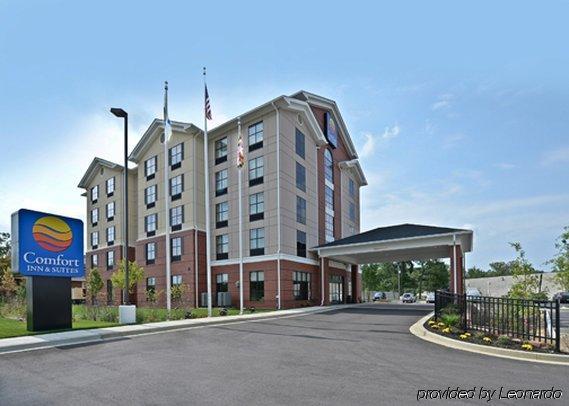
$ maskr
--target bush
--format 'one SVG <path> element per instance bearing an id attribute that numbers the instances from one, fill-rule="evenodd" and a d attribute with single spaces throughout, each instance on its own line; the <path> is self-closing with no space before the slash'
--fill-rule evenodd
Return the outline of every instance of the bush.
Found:
<path id="1" fill-rule="evenodd" d="M 442 322 L 446 325 L 452 327 L 458 327 L 461 322 L 461 317 L 459 314 L 453 313 L 449 313 L 447 314 L 443 314 L 441 317 Z"/>
<path id="2" fill-rule="evenodd" d="M 497 338 L 497 343 L 499 346 L 503 346 L 505 347 L 510 345 L 511 343 L 511 338 L 507 336 L 503 335 L 502 335 Z"/>
<path id="3" fill-rule="evenodd" d="M 450 314 L 458 314 L 460 313 L 460 309 L 458 305 L 454 304 L 450 304 L 441 310 L 441 314 L 443 315 Z"/>

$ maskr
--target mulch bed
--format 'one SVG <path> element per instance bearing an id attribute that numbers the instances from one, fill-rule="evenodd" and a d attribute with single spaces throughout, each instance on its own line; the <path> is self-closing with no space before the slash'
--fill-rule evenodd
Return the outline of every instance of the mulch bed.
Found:
<path id="1" fill-rule="evenodd" d="M 556 354 L 554 344 L 546 344 L 542 342 L 523 340 L 516 338 L 504 336 L 497 336 L 492 334 L 474 330 L 462 330 L 450 327 L 450 333 L 447 329 L 444 333 L 446 327 L 442 322 L 429 323 L 435 319 L 432 318 L 425 322 L 424 327 L 429 331 L 436 334 L 463 342 L 473 343 L 486 346 L 490 346 L 518 350 L 526 352 L 536 352 L 552 354 Z M 528 344 L 531 345 L 531 349 L 521 347 Z M 491 339 L 489 341 L 483 338 Z"/>

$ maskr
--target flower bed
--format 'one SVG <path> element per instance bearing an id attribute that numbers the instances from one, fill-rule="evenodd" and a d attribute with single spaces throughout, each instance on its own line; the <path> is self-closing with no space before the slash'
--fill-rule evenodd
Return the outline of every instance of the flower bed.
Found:
<path id="1" fill-rule="evenodd" d="M 555 353 L 555 349 L 552 344 L 535 341 L 527 341 L 503 335 L 499 336 L 484 332 L 478 331 L 465 331 L 453 326 L 446 324 L 441 321 L 437 321 L 431 318 L 423 325 L 426 329 L 432 332 L 443 336 L 461 341 L 482 345 L 498 347 L 523 351 L 528 352 Z"/>

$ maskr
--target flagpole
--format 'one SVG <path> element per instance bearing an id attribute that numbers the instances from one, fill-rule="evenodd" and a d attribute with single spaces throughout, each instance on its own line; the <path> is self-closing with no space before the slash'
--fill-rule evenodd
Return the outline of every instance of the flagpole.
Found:
<path id="1" fill-rule="evenodd" d="M 207 116 L 205 102 L 204 104 L 204 163 L 205 185 L 205 219 L 206 241 L 206 255 L 207 289 L 207 297 L 208 317 L 212 317 L 212 298 L 211 263 L 210 240 L 210 209 L 209 186 L 209 158 L 208 147 L 207 124 Z M 206 69 L 204 66 L 203 70 L 204 92 L 206 88 Z"/>
<path id="2" fill-rule="evenodd" d="M 239 250 L 239 284 L 240 306 L 240 313 L 242 316 L 244 307 L 243 288 L 243 263 L 242 240 L 242 184 L 242 164 L 240 164 L 240 157 L 238 151 L 238 205 L 239 227 L 239 236 L 238 240 Z M 239 116 L 238 121 L 238 143 L 242 143 L 241 134 L 241 121 Z"/>
<path id="3" fill-rule="evenodd" d="M 171 308 L 171 278 L 170 255 L 170 230 L 169 217 L 170 213 L 169 206 L 168 168 L 169 164 L 168 153 L 168 140 L 169 136 L 168 132 L 171 132 L 171 128 L 169 131 L 168 101 L 168 83 L 166 80 L 165 85 L 164 114 L 164 142 L 163 140 L 164 148 L 164 191 L 165 213 L 165 219 L 164 223 L 165 229 L 165 257 L 166 263 L 166 301 L 168 317 L 169 319 Z"/>

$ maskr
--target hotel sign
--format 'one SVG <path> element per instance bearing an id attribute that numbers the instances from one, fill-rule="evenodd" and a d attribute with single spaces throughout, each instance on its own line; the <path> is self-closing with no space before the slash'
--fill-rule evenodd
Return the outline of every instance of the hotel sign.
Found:
<path id="1" fill-rule="evenodd" d="M 83 248 L 83 224 L 82 220 L 24 209 L 12 214 L 12 270 L 24 276 L 84 277 Z"/>
<path id="2" fill-rule="evenodd" d="M 331 113 L 326 111 L 325 116 L 325 135 L 329 143 L 333 148 L 337 148 L 338 129 L 337 125 Z"/>

